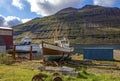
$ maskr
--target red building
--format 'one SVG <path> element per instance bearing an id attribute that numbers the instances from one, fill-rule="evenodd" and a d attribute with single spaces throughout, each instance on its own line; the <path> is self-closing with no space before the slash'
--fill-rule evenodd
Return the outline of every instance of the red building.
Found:
<path id="1" fill-rule="evenodd" d="M 0 46 L 1 46 L 5 45 L 6 47 L 6 49 L 8 49 L 12 47 L 13 43 L 13 29 L 8 27 L 0 27 Z"/>

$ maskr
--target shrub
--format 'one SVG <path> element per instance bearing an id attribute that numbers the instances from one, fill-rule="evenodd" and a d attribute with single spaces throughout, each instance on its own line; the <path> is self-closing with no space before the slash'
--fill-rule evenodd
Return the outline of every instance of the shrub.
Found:
<path id="1" fill-rule="evenodd" d="M 0 64 L 4 64 L 9 65 L 13 64 L 12 56 L 8 54 L 6 54 L 4 55 L 0 54 Z"/>

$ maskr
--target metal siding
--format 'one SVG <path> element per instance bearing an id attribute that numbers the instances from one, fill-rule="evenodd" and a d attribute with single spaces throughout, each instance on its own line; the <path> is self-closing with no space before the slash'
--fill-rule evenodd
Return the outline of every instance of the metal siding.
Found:
<path id="1" fill-rule="evenodd" d="M 6 45 L 6 49 L 8 49 L 11 48 L 11 46 L 13 45 L 13 30 L 12 29 L 0 29 L 0 30 L 4 30 L 5 31 L 6 30 L 6 33 L 7 31 L 11 31 L 12 35 L 0 35 L 0 39 L 1 39 L 0 43 Z M 1 41 L 3 41 L 2 43 Z M 3 42 L 4 42 L 4 43 Z"/>
<path id="2" fill-rule="evenodd" d="M 0 46 L 0 53 L 2 54 L 6 54 L 6 46 L 2 45 L 4 46 Z"/>
<path id="3" fill-rule="evenodd" d="M 13 36 L 2 36 L 2 38 L 3 38 L 6 45 L 6 49 L 12 48 L 11 47 L 13 44 Z"/>
<path id="4" fill-rule="evenodd" d="M 84 49 L 83 52 L 84 56 L 83 54 L 84 59 L 88 59 L 99 60 L 113 60 L 113 49 Z"/>
<path id="5" fill-rule="evenodd" d="M 5 45 L 4 38 L 3 40 L 2 36 L 0 36 L 0 46 L 3 45 L 1 46 Z"/>

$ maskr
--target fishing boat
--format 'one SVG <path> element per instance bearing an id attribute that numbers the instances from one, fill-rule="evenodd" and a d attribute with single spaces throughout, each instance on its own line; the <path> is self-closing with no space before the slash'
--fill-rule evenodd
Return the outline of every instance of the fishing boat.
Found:
<path id="1" fill-rule="evenodd" d="M 41 47 L 42 51 L 41 49 L 43 55 L 44 61 L 60 61 L 61 59 L 65 59 L 69 57 L 71 52 L 75 51 L 74 50 L 74 48 L 70 46 L 70 45 L 69 41 L 65 38 L 60 40 L 54 41 L 54 44 L 53 44 L 46 42 L 42 41 Z"/>

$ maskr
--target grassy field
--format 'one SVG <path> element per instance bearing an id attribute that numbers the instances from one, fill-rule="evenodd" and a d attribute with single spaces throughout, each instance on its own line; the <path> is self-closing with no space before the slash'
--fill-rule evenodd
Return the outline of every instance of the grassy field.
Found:
<path id="1" fill-rule="evenodd" d="M 42 73 L 46 75 L 48 77 L 44 78 L 44 81 L 52 81 L 53 77 L 54 77 L 52 72 L 48 72 L 44 71 L 42 72 L 38 70 L 38 67 L 42 66 L 41 62 L 40 64 L 41 60 L 34 60 L 32 61 L 26 60 L 21 62 L 10 64 L 12 65 L 0 64 L 0 81 L 31 81 L 33 76 L 39 73 Z M 89 67 L 91 68 L 87 67 L 88 68 L 80 67 L 76 67 L 78 68 L 77 70 L 79 71 L 79 75 L 77 76 L 68 76 L 60 75 L 60 76 L 63 80 L 64 81 L 120 81 L 120 71 L 108 69 L 104 69 Z M 117 63 L 119 64 L 118 61 Z"/>
<path id="2" fill-rule="evenodd" d="M 33 76 L 34 75 L 39 72 L 37 71 L 39 70 L 33 70 L 21 67 L 17 66 L 9 66 L 4 65 L 0 66 L 0 81 L 31 81 L 31 80 Z"/>

